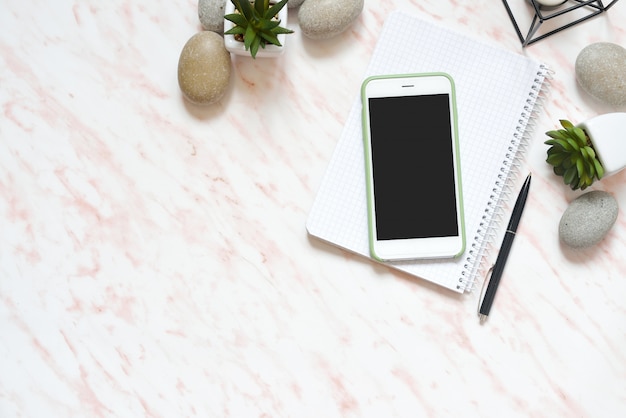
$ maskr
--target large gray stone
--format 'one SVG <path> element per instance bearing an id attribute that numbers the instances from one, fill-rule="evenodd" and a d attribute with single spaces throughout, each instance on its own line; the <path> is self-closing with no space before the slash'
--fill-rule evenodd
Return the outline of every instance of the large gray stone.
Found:
<path id="1" fill-rule="evenodd" d="M 362 11 L 364 4 L 364 0 L 305 0 L 298 10 L 298 17 L 300 29 L 305 36 L 314 39 L 324 39 L 333 37 L 343 32 L 355 21 Z"/>
<path id="2" fill-rule="evenodd" d="M 562 242 L 571 247 L 576 248 L 584 248 L 592 246 L 598 243 L 603 239 L 614 224 L 618 215 L 618 205 L 616 199 L 609 193 L 602 191 L 592 191 L 584 194 L 573 201 L 563 214 L 559 226 L 559 235 Z"/>
<path id="3" fill-rule="evenodd" d="M 606 42 L 598 42 L 585 47 L 579 54 L 576 60 L 575 67 L 576 78 L 580 86 L 589 94 L 599 100 L 609 105 L 618 106 L 626 105 L 626 49 L 617 44 Z"/>
<path id="4" fill-rule="evenodd" d="M 223 33 L 224 29 L 224 25 L 225 5 L 228 0 L 198 0 L 198 11 L 199 19 L 203 29 L 219 33 Z"/>

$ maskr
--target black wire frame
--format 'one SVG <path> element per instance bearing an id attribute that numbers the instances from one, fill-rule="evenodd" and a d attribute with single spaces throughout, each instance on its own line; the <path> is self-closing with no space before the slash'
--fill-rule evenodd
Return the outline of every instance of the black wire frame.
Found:
<path id="1" fill-rule="evenodd" d="M 569 7 L 549 13 L 542 12 L 536 0 L 528 0 L 533 7 L 535 13 L 531 24 L 526 36 L 523 35 L 509 5 L 507 0 L 502 0 L 505 7 L 522 45 L 524 47 L 577 24 L 596 16 L 601 13 L 606 11 L 615 4 L 618 0 L 611 1 L 608 5 L 604 6 L 602 0 L 566 0 L 573 4 Z M 589 9 L 590 13 L 578 19 L 563 25 L 549 32 L 539 36 L 535 36 L 541 25 L 546 21 L 560 16 L 583 7 Z"/>

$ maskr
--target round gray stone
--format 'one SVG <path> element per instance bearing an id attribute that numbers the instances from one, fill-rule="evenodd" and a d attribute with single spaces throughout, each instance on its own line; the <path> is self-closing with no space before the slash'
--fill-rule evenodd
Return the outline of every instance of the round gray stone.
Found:
<path id="1" fill-rule="evenodd" d="M 219 33 L 223 33 L 224 29 L 224 25 L 225 5 L 228 0 L 198 0 L 198 11 L 199 19 L 203 29 Z"/>
<path id="2" fill-rule="evenodd" d="M 305 36 L 314 39 L 324 39 L 333 37 L 345 31 L 357 18 L 363 10 L 364 0 L 305 0 L 298 11 L 298 17 L 300 29 Z"/>
<path id="3" fill-rule="evenodd" d="M 192 36 L 183 47 L 178 64 L 178 80 L 180 88 L 186 99 L 195 104 L 211 104 L 221 99 L 224 95 L 229 84 L 231 69 L 231 54 L 226 50 L 222 36 L 212 31 L 202 31 Z"/>
<path id="4" fill-rule="evenodd" d="M 616 199 L 609 193 L 602 191 L 592 191 L 584 194 L 572 201 L 564 213 L 560 221 L 559 228 L 559 235 L 562 242 L 571 247 L 576 248 L 584 248 L 592 246 L 600 242 L 605 236 L 614 224 L 618 215 L 618 205 Z"/>
<path id="5" fill-rule="evenodd" d="M 598 42 L 585 47 L 579 54 L 576 60 L 575 67 L 576 78 L 580 86 L 589 94 L 600 101 L 610 105 L 617 106 L 626 105 L 626 49 L 617 44 L 606 42 Z"/>

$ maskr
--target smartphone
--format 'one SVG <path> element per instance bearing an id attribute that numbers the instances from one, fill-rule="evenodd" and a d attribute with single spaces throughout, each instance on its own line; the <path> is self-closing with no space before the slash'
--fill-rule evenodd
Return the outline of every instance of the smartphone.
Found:
<path id="1" fill-rule="evenodd" d="M 373 258 L 383 261 L 434 258 L 453 258 L 461 255 L 465 249 L 465 237 L 463 213 L 455 88 L 453 78 L 445 73 L 370 76 L 363 82 L 361 91 L 368 211 L 370 252 Z"/>

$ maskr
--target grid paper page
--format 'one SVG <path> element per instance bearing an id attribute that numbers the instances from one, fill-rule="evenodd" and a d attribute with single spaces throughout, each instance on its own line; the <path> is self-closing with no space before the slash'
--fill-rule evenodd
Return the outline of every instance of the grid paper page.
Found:
<path id="1" fill-rule="evenodd" d="M 400 12 L 393 12 L 386 21 L 364 78 L 371 75 L 398 74 L 429 72 L 447 72 L 454 79 L 456 90 L 462 186 L 466 239 L 466 252 L 457 259 L 386 262 L 385 264 L 458 292 L 471 291 L 485 247 L 484 236 L 493 236 L 489 229 L 496 227 L 492 214 L 504 195 L 500 191 L 509 176 L 511 164 L 519 150 L 519 142 L 535 105 L 535 100 L 544 78 L 545 67 L 527 57 L 496 48 Z M 360 97 L 357 95 L 307 220 L 307 229 L 310 234 L 347 250 L 369 257 L 368 225 Z M 428 204 L 429 197 L 420 195 L 419 182 L 413 190 L 405 190 Z"/>

